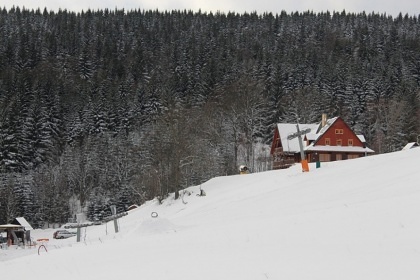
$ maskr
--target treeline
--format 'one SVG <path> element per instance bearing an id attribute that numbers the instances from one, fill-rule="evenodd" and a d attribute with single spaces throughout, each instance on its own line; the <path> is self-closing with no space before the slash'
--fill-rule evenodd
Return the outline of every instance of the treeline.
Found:
<path id="1" fill-rule="evenodd" d="M 396 151 L 420 134 L 420 17 L 400 16 L 395 18 L 381 14 L 350 14 L 345 12 L 260 14 L 208 13 L 185 11 L 99 10 L 77 13 L 61 10 L 57 12 L 27 10 L 16 7 L 10 10 L 2 9 L 0 15 L 0 223 L 8 222 L 17 216 L 24 216 L 35 225 L 66 222 L 78 212 L 85 211 L 91 220 L 99 220 L 110 213 L 108 205 L 115 204 L 121 212 L 130 205 L 154 198 L 163 199 L 172 191 L 179 197 L 183 188 L 200 183 L 214 176 L 235 174 L 239 164 L 246 164 L 255 172 L 270 169 L 269 152 L 264 144 L 270 143 L 274 124 L 278 122 L 318 122 L 322 113 L 343 118 L 358 133 L 364 134 L 371 148 L 380 153 Z"/>

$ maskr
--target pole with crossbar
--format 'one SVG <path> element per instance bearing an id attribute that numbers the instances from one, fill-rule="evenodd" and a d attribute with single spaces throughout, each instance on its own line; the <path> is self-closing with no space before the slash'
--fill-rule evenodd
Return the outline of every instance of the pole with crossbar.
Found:
<path id="1" fill-rule="evenodd" d="M 288 140 L 291 140 L 295 138 L 298 138 L 298 143 L 299 141 L 301 159 L 302 169 L 303 171 L 308 172 L 309 170 L 307 161 L 306 161 L 304 152 L 302 139 L 302 135 L 309 133 L 312 130 L 309 128 L 301 130 L 300 131 L 299 124 L 296 125 L 297 132 L 292 134 L 287 137 Z"/>
<path id="2" fill-rule="evenodd" d="M 309 133 L 312 130 L 308 128 L 306 129 L 300 130 L 298 123 L 296 126 L 297 130 L 297 132 L 292 134 L 287 137 L 288 140 L 291 140 L 295 138 L 298 138 L 299 146 L 300 146 L 300 150 L 301 160 L 304 160 L 305 158 L 305 157 L 302 140 L 302 135 Z"/>

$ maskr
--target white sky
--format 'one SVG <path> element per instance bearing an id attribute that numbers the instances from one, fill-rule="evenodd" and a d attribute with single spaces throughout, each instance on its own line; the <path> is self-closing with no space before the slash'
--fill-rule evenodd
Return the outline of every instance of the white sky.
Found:
<path id="1" fill-rule="evenodd" d="M 36 1 L 30 0 L 2 0 L 0 6 L 10 9 L 13 5 L 30 9 L 34 9 L 38 8 L 52 10 L 65 9 L 73 11 L 78 11 L 90 9 L 94 10 L 107 8 L 112 9 L 116 8 L 129 10 L 134 9 L 159 9 L 160 11 L 177 9 L 175 10 L 184 9 L 196 11 L 200 9 L 204 12 L 209 11 L 215 12 L 218 11 L 225 12 L 232 11 L 240 13 L 256 11 L 260 13 L 266 12 L 279 13 L 283 10 L 289 13 L 296 11 L 300 12 L 310 10 L 315 12 L 326 11 L 344 11 L 357 13 L 364 11 L 368 13 L 373 11 L 377 13 L 385 13 L 396 17 L 400 12 L 404 15 L 417 16 L 420 14 L 420 1 L 416 0 L 351 0 L 296 0 L 292 1 L 288 0 L 213 0 L 209 1 L 199 0 L 92 0 L 88 1 L 84 0 L 40 0 Z"/>
<path id="2" fill-rule="evenodd" d="M 345 161 L 322 163 L 320 169 L 310 164 L 310 172 L 302 173 L 299 165 L 283 170 L 213 178 L 201 186 L 207 195 L 199 198 L 199 186 L 190 187 L 182 200 L 173 200 L 173 194 L 160 205 L 155 201 L 148 202 L 119 220 L 119 233 L 114 233 L 114 222 L 82 229 L 81 243 L 76 243 L 76 237 L 62 240 L 51 239 L 55 229 L 38 229 L 30 232 L 34 240 L 50 238 L 46 245 L 48 253 L 41 247 L 23 249 L 14 247 L 0 250 L 0 271 L 3 279 L 14 280 L 30 279 L 51 280 L 74 280 L 78 279 L 101 280 L 130 279 L 177 280 L 198 280 L 230 279 L 253 280 L 279 279 L 296 280 L 317 279 L 330 280 L 345 279 L 420 280 L 420 203 L 420 196 L 418 164 L 420 155 L 420 148 Z M 159 213 L 157 218 L 150 217 L 153 212 Z"/>

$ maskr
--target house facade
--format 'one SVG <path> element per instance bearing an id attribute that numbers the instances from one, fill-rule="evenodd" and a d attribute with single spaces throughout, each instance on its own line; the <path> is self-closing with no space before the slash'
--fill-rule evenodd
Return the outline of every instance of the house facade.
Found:
<path id="1" fill-rule="evenodd" d="M 308 124 L 298 124 L 299 130 L 305 132 L 302 136 L 303 148 L 307 162 L 323 162 L 352 159 L 365 156 L 375 152 L 367 147 L 365 139 L 363 135 L 356 135 L 352 129 L 346 124 L 342 118 L 338 117 L 327 119 L 324 114 L 320 123 Z M 297 124 L 290 124 L 281 123 L 276 125 L 271 149 L 271 153 L 273 160 L 273 169 L 277 169 L 286 168 L 293 164 L 301 161 L 299 140 L 296 138 L 290 139 L 289 136 L 297 131 Z"/>

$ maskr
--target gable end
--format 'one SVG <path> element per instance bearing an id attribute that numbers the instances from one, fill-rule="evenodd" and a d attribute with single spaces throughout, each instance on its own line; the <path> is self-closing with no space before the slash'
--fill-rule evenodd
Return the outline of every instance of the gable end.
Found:
<path id="1" fill-rule="evenodd" d="M 330 146 L 349 146 L 350 142 L 352 144 L 350 146 L 364 147 L 364 145 L 359 138 L 349 126 L 344 121 L 341 117 L 337 117 L 337 118 L 326 130 L 314 143 L 314 147 L 318 145 L 323 146 L 327 145 Z"/>

